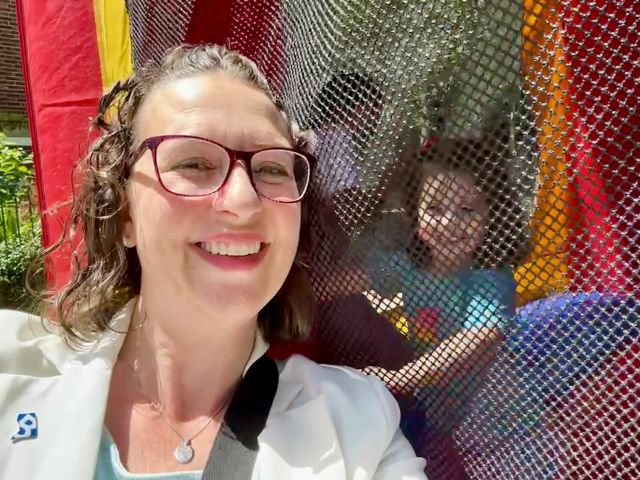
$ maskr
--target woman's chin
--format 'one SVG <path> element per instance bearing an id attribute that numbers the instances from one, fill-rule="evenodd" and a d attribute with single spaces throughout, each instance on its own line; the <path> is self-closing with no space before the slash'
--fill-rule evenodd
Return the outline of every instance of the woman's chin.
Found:
<path id="1" fill-rule="evenodd" d="M 205 305 L 208 310 L 215 313 L 216 316 L 220 315 L 225 316 L 231 315 L 236 316 L 254 316 L 275 294 L 270 296 L 265 293 L 264 282 L 254 281 L 250 282 L 244 281 L 233 281 L 233 279 L 225 278 L 223 282 L 217 281 L 213 282 L 204 280 L 200 282 L 192 283 L 191 295 L 197 297 L 193 299 L 199 304 Z"/>

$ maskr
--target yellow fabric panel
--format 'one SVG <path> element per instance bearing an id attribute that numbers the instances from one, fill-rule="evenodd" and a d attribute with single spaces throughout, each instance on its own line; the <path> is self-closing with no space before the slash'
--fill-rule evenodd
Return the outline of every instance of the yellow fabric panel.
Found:
<path id="1" fill-rule="evenodd" d="M 97 40 L 99 50 L 101 73 L 103 89 L 109 88 L 116 81 L 126 78 L 132 71 L 132 63 L 130 35 L 128 14 L 125 5 L 125 0 L 94 0 L 94 12 Z"/>
<path id="2" fill-rule="evenodd" d="M 517 304 L 521 305 L 549 294 L 564 291 L 568 283 L 565 248 L 568 235 L 566 211 L 567 207 L 567 180 L 564 154 L 568 141 L 569 126 L 565 118 L 567 84 L 566 77 L 566 66 L 556 9 L 556 0 L 524 0 L 525 17 L 522 32 L 522 63 L 526 91 L 530 92 L 537 131 L 537 143 L 539 150 L 538 190 L 536 200 L 536 207 L 530 223 L 532 235 L 532 251 L 526 261 L 515 273 L 517 285 Z"/>

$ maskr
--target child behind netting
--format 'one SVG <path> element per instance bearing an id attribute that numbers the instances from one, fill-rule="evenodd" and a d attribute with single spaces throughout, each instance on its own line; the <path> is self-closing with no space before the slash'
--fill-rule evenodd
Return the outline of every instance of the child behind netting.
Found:
<path id="1" fill-rule="evenodd" d="M 403 313 L 408 322 L 410 338 L 417 360 L 396 371 L 368 369 L 382 378 L 396 393 L 408 396 L 413 414 L 406 416 L 406 434 L 414 439 L 414 446 L 431 459 L 432 467 L 452 468 L 451 449 L 443 446 L 451 442 L 451 432 L 464 416 L 469 401 L 491 363 L 502 331 L 515 312 L 515 286 L 511 266 L 518 260 L 524 236 L 523 220 L 510 186 L 504 163 L 507 147 L 507 139 L 497 133 L 488 133 L 479 138 L 444 138 L 431 143 L 421 155 L 415 173 L 403 177 L 417 181 L 406 186 L 406 214 L 411 220 L 411 238 L 406 249 L 392 252 L 377 251 L 368 258 L 374 290 L 386 297 L 401 292 L 403 296 Z"/>

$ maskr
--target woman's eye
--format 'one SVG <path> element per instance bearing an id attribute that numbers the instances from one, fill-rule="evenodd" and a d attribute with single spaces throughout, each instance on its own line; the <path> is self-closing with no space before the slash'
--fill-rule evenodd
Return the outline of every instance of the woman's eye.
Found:
<path id="1" fill-rule="evenodd" d="M 263 164 L 254 168 L 254 174 L 263 175 L 275 176 L 282 177 L 286 177 L 290 175 L 287 170 L 284 166 L 276 164 Z"/>
<path id="2" fill-rule="evenodd" d="M 175 169 L 196 170 L 210 170 L 216 168 L 209 160 L 203 159 L 193 158 L 195 159 L 189 159 L 178 162 L 173 168 Z"/>

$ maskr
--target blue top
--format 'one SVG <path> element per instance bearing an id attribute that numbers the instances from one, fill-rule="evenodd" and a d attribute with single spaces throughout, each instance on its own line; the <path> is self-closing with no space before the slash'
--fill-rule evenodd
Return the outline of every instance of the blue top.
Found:
<path id="1" fill-rule="evenodd" d="M 515 314 L 515 281 L 509 266 L 498 270 L 466 268 L 450 276 L 436 276 L 416 266 L 405 251 L 390 252 L 379 250 L 370 254 L 365 263 L 375 291 L 386 297 L 402 292 L 404 305 L 403 312 L 409 323 L 409 334 L 416 357 L 434 350 L 444 340 L 463 330 L 482 327 L 504 329 Z M 471 397 L 479 385 L 480 364 L 477 370 L 473 369 L 463 378 L 444 386 L 430 385 L 416 393 L 431 429 L 448 430 L 462 418 Z"/>
<path id="2" fill-rule="evenodd" d="M 99 450 L 95 475 L 93 480 L 153 480 L 157 479 L 166 480 L 196 480 L 202 477 L 202 471 L 193 471 L 173 473 L 139 474 L 134 474 L 127 471 L 121 463 L 119 453 L 108 431 L 104 429 Z"/>
<path id="3" fill-rule="evenodd" d="M 374 290 L 386 297 L 402 292 L 404 305 L 403 312 L 412 325 L 423 324 L 433 335 L 432 342 L 421 342 L 418 338 L 417 350 L 421 353 L 434 348 L 442 341 L 462 329 L 478 327 L 498 328 L 502 330 L 515 314 L 515 283 L 511 270 L 508 266 L 498 270 L 466 268 L 450 276 L 437 276 L 416 267 L 405 251 L 387 252 L 380 250 L 371 254 L 367 260 L 367 264 Z"/>

